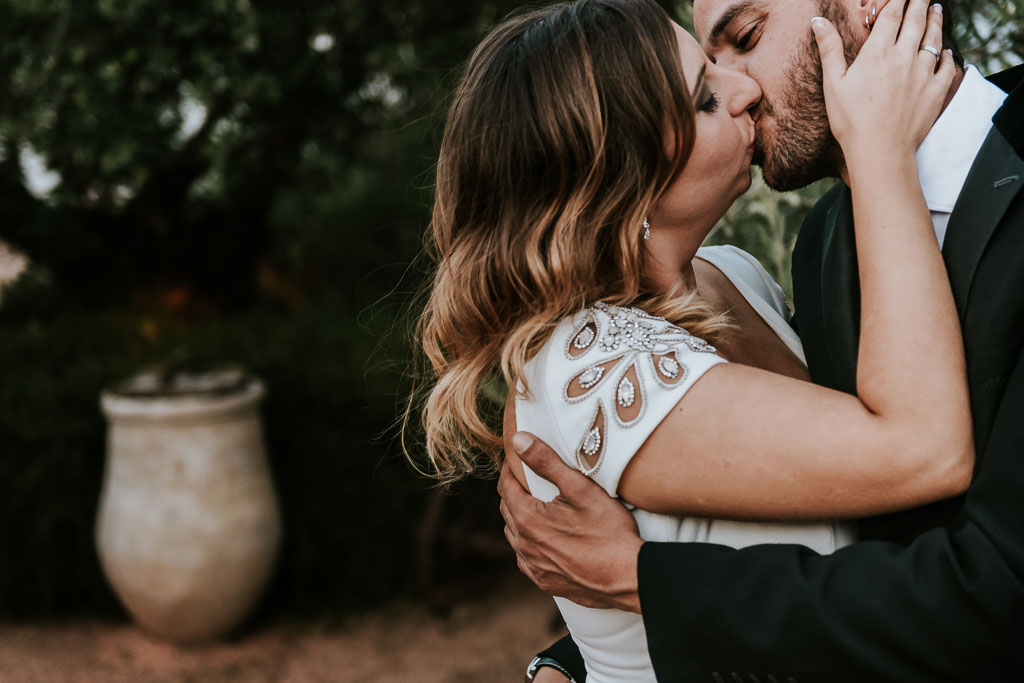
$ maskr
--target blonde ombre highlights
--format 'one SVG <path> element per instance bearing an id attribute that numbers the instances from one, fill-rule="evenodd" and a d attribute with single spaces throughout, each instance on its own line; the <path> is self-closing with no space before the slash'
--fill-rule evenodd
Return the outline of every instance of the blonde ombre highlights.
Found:
<path id="1" fill-rule="evenodd" d="M 641 272 L 643 219 L 683 168 L 694 142 L 694 109 L 682 74 L 677 41 L 668 16 L 653 0 L 577 0 L 512 17 L 493 30 L 477 48 L 454 95 L 440 150 L 431 230 L 433 255 L 439 263 L 417 333 L 436 380 L 417 410 L 422 410 L 429 474 L 445 481 L 495 471 L 503 446 L 480 394 L 497 376 L 512 388 L 522 379 L 524 365 L 540 349 L 560 320 L 597 301 L 637 306 L 683 326 L 700 337 L 711 338 L 727 323 L 695 296 L 646 290 Z"/>

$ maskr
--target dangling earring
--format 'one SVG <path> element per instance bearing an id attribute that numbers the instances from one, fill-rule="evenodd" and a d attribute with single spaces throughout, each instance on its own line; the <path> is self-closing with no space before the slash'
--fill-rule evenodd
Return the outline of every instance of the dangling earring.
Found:
<path id="1" fill-rule="evenodd" d="M 865 26 L 870 30 L 875 22 L 877 17 L 877 6 L 873 5 L 870 14 L 865 16 Z"/>
<path id="2" fill-rule="evenodd" d="M 644 230 L 642 238 L 645 241 L 649 240 L 651 234 L 650 225 L 648 220 L 645 216 L 643 223 Z"/>

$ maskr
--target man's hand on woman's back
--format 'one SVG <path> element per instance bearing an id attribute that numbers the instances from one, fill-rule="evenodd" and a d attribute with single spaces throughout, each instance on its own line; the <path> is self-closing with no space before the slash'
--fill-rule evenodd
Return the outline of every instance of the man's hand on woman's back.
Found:
<path id="1" fill-rule="evenodd" d="M 546 593 L 566 598 L 587 607 L 620 609 L 640 613 L 637 572 L 638 553 L 642 543 L 634 518 L 624 506 L 581 473 L 567 466 L 547 444 L 525 433 L 518 433 L 512 439 L 513 446 L 521 460 L 536 473 L 556 486 L 561 493 L 547 504 L 533 497 L 514 475 L 506 461 L 499 478 L 498 489 L 502 498 L 501 511 L 506 523 L 505 534 L 516 553 L 520 570 Z"/>

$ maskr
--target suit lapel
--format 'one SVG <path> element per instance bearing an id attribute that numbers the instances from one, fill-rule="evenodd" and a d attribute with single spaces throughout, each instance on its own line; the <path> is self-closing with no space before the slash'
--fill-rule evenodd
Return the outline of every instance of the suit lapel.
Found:
<path id="1" fill-rule="evenodd" d="M 995 124 L 976 158 L 949 222 L 943 252 L 961 319 L 965 312 L 973 280 L 986 246 L 1013 199 L 1024 186 L 1024 163 L 1019 152 L 1024 150 L 1024 91 L 1024 65 L 989 78 L 1005 90 L 1014 90 L 994 119 Z M 850 188 L 844 188 L 827 215 L 822 240 L 821 311 L 825 344 L 838 389 L 855 393 L 860 306 L 860 293 Z"/>
<path id="2" fill-rule="evenodd" d="M 962 320 L 965 313 L 973 280 L 985 248 L 1015 196 L 1024 188 L 1024 162 L 998 131 L 993 128 L 978 154 L 950 219 L 944 244 L 943 253 L 958 311 Z M 836 388 L 855 394 L 860 307 L 860 292 L 850 189 L 845 188 L 827 215 L 822 244 L 821 305 L 824 339 L 836 380 Z"/>
<path id="3" fill-rule="evenodd" d="M 965 313 L 972 283 L 985 248 L 1010 203 L 1024 185 L 1024 162 L 1001 134 L 993 127 L 975 160 L 949 221 L 943 252 L 959 314 L 962 320 Z"/>
<path id="4" fill-rule="evenodd" d="M 852 203 L 850 188 L 844 187 L 827 216 L 822 245 L 823 251 L 821 278 L 821 312 L 826 346 L 838 389 L 851 393 L 856 393 L 856 371 L 859 334 L 860 298 L 859 280 L 853 224 Z"/>

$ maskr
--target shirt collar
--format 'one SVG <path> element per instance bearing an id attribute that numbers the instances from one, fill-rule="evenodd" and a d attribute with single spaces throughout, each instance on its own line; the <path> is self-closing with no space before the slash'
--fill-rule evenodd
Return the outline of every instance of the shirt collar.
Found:
<path id="1" fill-rule="evenodd" d="M 935 123 L 916 153 L 920 182 L 930 212 L 951 213 L 955 205 L 973 163 L 992 126 L 992 118 L 1005 101 L 1006 93 L 985 79 L 974 67 L 968 66 L 963 79 L 954 97 Z"/>

